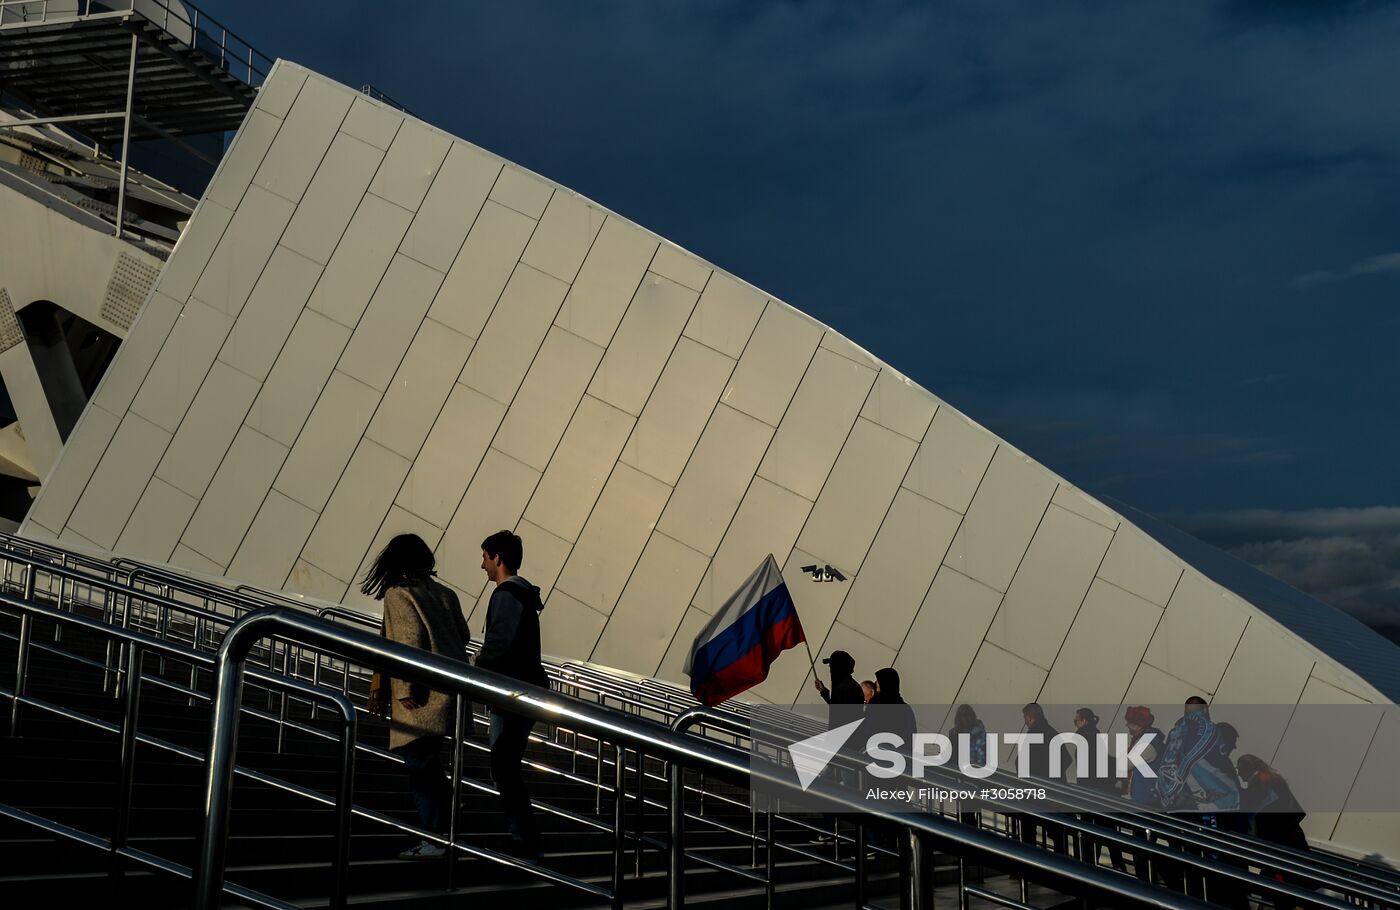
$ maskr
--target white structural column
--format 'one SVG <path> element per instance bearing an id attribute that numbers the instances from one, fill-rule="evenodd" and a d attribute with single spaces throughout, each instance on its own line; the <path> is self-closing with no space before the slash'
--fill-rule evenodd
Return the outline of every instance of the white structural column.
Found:
<path id="1" fill-rule="evenodd" d="M 63 442 L 27 344 L 21 343 L 0 354 L 0 374 L 9 393 L 19 424 L 23 429 L 24 438 L 35 474 L 43 479 L 57 461 Z"/>

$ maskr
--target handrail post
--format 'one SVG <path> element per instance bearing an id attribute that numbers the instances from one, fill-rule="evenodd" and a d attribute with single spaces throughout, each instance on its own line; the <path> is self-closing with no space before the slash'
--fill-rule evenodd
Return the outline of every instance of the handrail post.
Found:
<path id="1" fill-rule="evenodd" d="M 64 603 L 67 583 L 67 578 L 61 575 L 60 580 L 57 602 L 56 600 L 56 608 L 62 612 Z M 61 641 L 61 626 L 56 622 L 54 632 L 54 642 Z M 64 568 L 67 568 L 67 561 L 65 557 L 64 564 Z"/>
<path id="2" fill-rule="evenodd" d="M 669 910 L 682 910 L 684 903 L 685 850 L 684 843 L 684 804 L 683 767 L 671 761 L 668 765 L 669 791 L 669 816 L 670 838 L 669 867 L 669 887 L 668 904 Z"/>
<path id="3" fill-rule="evenodd" d="M 603 742 L 599 737 L 595 742 L 595 814 L 601 816 L 602 812 L 603 766 Z"/>
<path id="4" fill-rule="evenodd" d="M 342 747 L 336 799 L 336 854 L 331 907 L 342 908 L 347 906 L 349 890 L 350 846 L 353 804 L 354 773 L 356 760 L 357 718 L 353 706 L 342 702 L 341 707 L 342 712 L 341 725 Z"/>
<path id="5" fill-rule="evenodd" d="M 156 637 L 162 641 L 168 641 L 169 611 L 167 604 L 163 603 L 158 607 Z M 159 657 L 158 666 L 158 672 L 163 676 L 166 671 L 166 661 L 163 654 Z M 170 599 L 172 595 L 167 585 L 166 599 Z"/>
<path id="6" fill-rule="evenodd" d="M 750 865 L 756 868 L 758 864 L 758 826 L 756 801 L 751 796 L 750 803 L 751 826 L 750 831 L 751 860 Z"/>
<path id="7" fill-rule="evenodd" d="M 641 750 L 634 750 L 636 758 L 636 785 L 637 789 L 635 807 L 636 840 L 634 854 L 635 870 L 634 874 L 638 878 L 642 877 L 643 839 L 645 835 L 644 758 Z"/>
<path id="8" fill-rule="evenodd" d="M 32 634 L 32 615 L 25 613 L 21 616 L 16 665 L 16 678 L 12 700 L 9 736 L 17 738 L 21 736 L 21 705 L 26 686 L 29 653 Z"/>
<path id="9" fill-rule="evenodd" d="M 612 888 L 612 907 L 616 910 L 622 910 L 623 905 L 622 886 L 623 839 L 625 774 L 625 747 L 620 744 L 615 745 L 613 822 L 614 830 Z"/>
<path id="10" fill-rule="evenodd" d="M 28 612 L 21 614 L 16 665 L 16 674 L 12 700 L 9 735 L 13 737 L 20 737 L 21 711 L 21 703 L 26 687 L 29 649 L 32 636 L 32 617 Z M 27 564 L 25 571 L 22 599 L 28 603 L 34 603 L 37 567 L 33 564 Z"/>
<path id="11" fill-rule="evenodd" d="M 866 826 L 861 822 L 857 820 L 855 847 L 856 851 L 855 866 L 855 883 L 856 887 L 855 904 L 856 910 L 864 910 L 867 902 L 867 833 Z"/>
<path id="12" fill-rule="evenodd" d="M 765 904 L 766 910 L 773 910 L 776 898 L 775 861 L 773 823 L 774 807 L 770 805 L 765 813 Z"/>
<path id="13" fill-rule="evenodd" d="M 134 769 L 136 742 L 136 730 L 139 718 L 139 701 L 141 685 L 141 649 L 134 641 L 126 648 L 125 677 L 121 690 L 124 701 L 124 714 L 122 723 L 114 827 L 111 839 L 111 876 L 119 878 L 122 874 L 119 852 L 126 846 L 134 784 Z"/>
<path id="14" fill-rule="evenodd" d="M 110 638 L 105 642 L 104 656 L 103 692 L 112 691 L 115 695 L 114 684 L 114 677 L 112 670 L 114 663 L 114 650 L 115 640 Z M 115 609 L 114 605 L 115 597 L 110 589 L 105 589 L 104 596 L 103 623 L 113 624 Z"/>
<path id="15" fill-rule="evenodd" d="M 230 806 L 240 713 L 237 703 L 244 676 L 246 654 L 232 655 L 233 636 L 226 635 L 218 653 L 213 685 L 213 705 L 210 727 L 210 745 L 206 755 L 206 800 L 204 808 L 204 830 L 194 877 L 194 905 L 197 910 L 218 910 L 223 886 Z"/>
<path id="16" fill-rule="evenodd" d="M 933 897 L 932 858 L 929 854 L 929 848 L 924 838 L 916 829 L 911 828 L 905 830 L 908 860 L 907 892 L 910 910 L 933 910 Z"/>
<path id="17" fill-rule="evenodd" d="M 280 690 L 278 696 L 279 705 L 276 744 L 276 753 L 281 754 L 285 751 L 286 730 L 289 714 L 289 708 L 288 693 L 284 690 Z M 271 686 L 268 691 L 271 692 Z"/>
<path id="18" fill-rule="evenodd" d="M 460 791 L 462 771 L 462 752 L 465 733 L 465 709 L 463 697 L 458 693 L 454 698 L 455 709 L 454 716 L 454 730 L 452 738 L 451 783 L 449 804 L 448 837 L 449 843 L 445 855 L 447 865 L 446 878 L 446 889 L 452 891 L 455 887 L 456 857 L 455 852 L 459 823 Z"/>
<path id="19" fill-rule="evenodd" d="M 205 619 L 201 616 L 196 616 L 194 625 L 193 638 L 193 649 L 201 652 L 205 633 Z M 189 687 L 192 691 L 197 689 L 198 673 L 198 664 L 191 662 L 190 667 Z M 188 706 L 195 707 L 196 699 L 192 693 L 188 700 Z"/>

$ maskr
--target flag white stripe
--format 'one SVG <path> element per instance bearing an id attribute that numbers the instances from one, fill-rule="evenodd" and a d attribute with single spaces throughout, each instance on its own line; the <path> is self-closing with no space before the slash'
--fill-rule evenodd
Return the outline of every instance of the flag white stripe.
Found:
<path id="1" fill-rule="evenodd" d="M 750 610 L 765 596 L 784 583 L 783 576 L 771 552 L 765 559 L 715 614 L 697 636 L 684 664 L 684 672 L 689 675 L 693 665 L 694 656 L 697 651 L 731 626 Z"/>

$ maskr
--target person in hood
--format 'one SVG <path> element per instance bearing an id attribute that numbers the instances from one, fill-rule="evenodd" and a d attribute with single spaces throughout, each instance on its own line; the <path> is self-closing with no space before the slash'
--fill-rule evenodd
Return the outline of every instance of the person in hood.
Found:
<path id="1" fill-rule="evenodd" d="M 1217 827 L 1219 813 L 1237 810 L 1240 804 L 1239 784 L 1234 766 L 1224 748 L 1229 731 L 1223 734 L 1210 716 L 1208 703 L 1201 696 L 1193 696 L 1185 702 L 1183 716 L 1179 719 L 1168 736 L 1157 782 L 1158 794 L 1162 808 L 1171 812 L 1184 812 L 1193 815 L 1201 824 Z"/>
<path id="2" fill-rule="evenodd" d="M 415 534 L 404 534 L 394 537 L 379 554 L 367 572 L 360 589 L 368 596 L 384 602 L 382 635 L 387 639 L 464 661 L 471 638 L 455 592 L 434 580 L 435 557 L 428 545 Z M 430 690 L 426 685 L 376 673 L 371 689 L 369 707 L 371 714 L 390 716 L 390 748 L 403 762 L 422 828 L 443 836 L 448 830 L 451 793 L 440 758 L 443 737 L 454 734 L 456 699 L 452 694 Z M 399 855 L 404 859 L 430 859 L 443 856 L 446 848 L 425 839 Z"/>
<path id="3" fill-rule="evenodd" d="M 519 536 L 503 529 L 482 541 L 482 569 L 496 586 L 488 605 L 484 642 L 475 660 L 476 666 L 530 684 L 546 688 L 550 685 L 541 660 L 540 614 L 543 608 L 539 589 L 517 574 L 523 558 L 523 545 Z M 515 855 L 536 861 L 540 855 L 540 838 L 530 799 L 522 774 L 522 763 L 534 721 L 529 718 L 492 709 L 489 739 L 491 752 L 490 765 Z"/>
<path id="4" fill-rule="evenodd" d="M 881 726 L 901 736 L 905 751 L 911 751 L 916 727 L 916 720 L 913 710 L 901 696 L 899 673 L 893 668 L 884 668 L 876 672 L 876 692 L 868 704 L 877 706 L 882 713 L 889 713 L 890 721 Z"/>
<path id="5" fill-rule="evenodd" d="M 978 717 L 974 708 L 969 704 L 960 704 L 955 712 L 953 726 L 946 732 L 952 746 L 949 767 L 959 768 L 965 763 L 972 767 L 981 768 L 987 766 L 987 734 L 984 722 Z M 974 800 L 964 800 L 960 807 L 959 818 L 963 823 L 975 826 L 980 823 L 980 804 Z"/>
<path id="6" fill-rule="evenodd" d="M 1118 780 L 1114 775 L 1111 758 L 1107 764 L 1101 764 L 1098 746 L 1098 738 L 1100 734 L 1098 715 L 1089 707 L 1080 707 L 1075 713 L 1073 721 L 1075 732 L 1084 738 L 1088 751 L 1088 772 L 1084 777 L 1076 779 L 1076 784 L 1107 796 L 1117 796 Z"/>
<path id="7" fill-rule="evenodd" d="M 1031 776 L 1044 779 L 1051 779 L 1051 742 L 1058 732 L 1047 720 L 1043 708 L 1040 704 L 1032 702 L 1023 706 L 1022 713 L 1027 733 L 1040 735 L 1040 741 L 1020 746 L 1028 752 L 1028 769 Z M 1033 843 L 1037 842 L 1037 832 L 1043 829 L 1046 842 L 1052 850 L 1058 850 L 1060 845 L 1060 834 L 1051 828 L 1040 826 L 1027 816 L 1020 816 L 1019 821 L 1022 842 Z M 1061 770 L 1064 766 L 1063 759 L 1058 766 Z"/>
<path id="8" fill-rule="evenodd" d="M 875 673 L 875 692 L 866 706 L 864 724 L 861 730 L 861 739 L 866 743 L 876 734 L 893 734 L 899 738 L 899 745 L 894 748 L 908 760 L 911 755 L 917 722 L 913 709 L 903 699 L 900 689 L 900 676 L 894 668 L 883 668 Z M 887 848 L 896 846 L 898 831 L 878 825 L 869 831 L 870 843 Z M 865 790 L 871 783 L 867 780 L 861 787 Z M 901 863 L 906 860 L 901 846 Z"/>
<path id="9" fill-rule="evenodd" d="M 1306 815 L 1285 779 L 1262 759 L 1252 754 L 1246 754 L 1239 757 L 1237 768 L 1243 785 L 1242 806 L 1249 815 L 1250 833 L 1261 839 L 1300 851 L 1308 851 L 1310 847 L 1301 825 Z"/>
<path id="10" fill-rule="evenodd" d="M 1028 703 L 1023 708 L 1023 720 L 1026 726 L 1026 733 L 1041 736 L 1039 741 L 1025 745 L 1029 755 L 1029 772 L 1031 776 L 1044 779 L 1050 779 L 1057 775 L 1052 775 L 1051 764 L 1051 741 L 1059 732 L 1047 720 L 1042 706 L 1037 703 Z M 1058 766 L 1063 769 L 1064 761 Z"/>

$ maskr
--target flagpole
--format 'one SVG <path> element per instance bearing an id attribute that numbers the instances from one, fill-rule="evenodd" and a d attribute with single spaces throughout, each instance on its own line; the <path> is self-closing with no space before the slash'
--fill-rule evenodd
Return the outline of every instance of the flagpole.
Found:
<path id="1" fill-rule="evenodd" d="M 807 641 L 804 634 L 803 643 L 809 656 L 809 661 L 811 662 L 813 678 L 819 681 L 817 673 L 816 660 L 811 650 L 810 645 Z"/>

